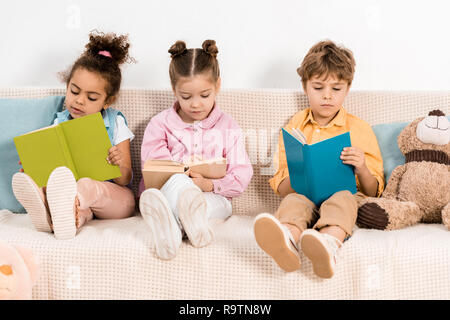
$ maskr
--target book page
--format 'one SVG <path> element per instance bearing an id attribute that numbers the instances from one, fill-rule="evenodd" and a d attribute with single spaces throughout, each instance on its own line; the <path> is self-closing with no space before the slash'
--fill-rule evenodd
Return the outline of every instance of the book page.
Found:
<path id="1" fill-rule="evenodd" d="M 195 159 L 186 163 L 187 165 L 191 167 L 193 166 L 207 164 L 226 164 L 226 159 L 222 157 L 218 158 L 214 158 L 206 160 L 203 160 Z"/>
<path id="2" fill-rule="evenodd" d="M 292 131 L 292 135 L 296 138 L 303 144 L 307 144 L 307 140 L 305 136 L 301 131 L 302 130 L 296 129 L 298 128 L 293 128 Z"/>
<path id="3" fill-rule="evenodd" d="M 161 165 L 155 166 L 151 165 L 153 166 L 146 166 L 141 170 L 144 172 L 156 172 L 154 173 L 161 172 L 166 172 L 181 173 L 186 172 L 189 168 L 182 165 L 183 166 L 179 166 Z"/>
<path id="4" fill-rule="evenodd" d="M 144 169 L 148 169 L 152 167 L 165 166 L 173 166 L 184 167 L 185 165 L 185 164 L 173 160 L 155 159 L 149 159 L 145 161 L 144 165 Z"/>
<path id="5" fill-rule="evenodd" d="M 24 134 L 22 135 L 27 135 L 37 132 L 51 128 L 56 126 L 59 124 L 53 124 L 53 125 L 45 127 L 31 131 Z"/>
<path id="6" fill-rule="evenodd" d="M 222 178 L 226 173 L 226 158 L 215 158 L 202 161 L 197 159 L 187 164 L 171 160 L 158 160 L 150 159 L 145 162 L 142 171 L 145 187 L 146 188 L 155 188 L 160 189 L 169 178 L 172 175 L 176 173 L 183 173 L 188 174 L 190 170 L 197 172 L 206 178 Z"/>
<path id="7" fill-rule="evenodd" d="M 295 132 L 299 135 L 300 139 L 300 140 L 303 144 L 307 144 L 307 140 L 305 135 L 304 135 L 302 131 L 296 128 L 294 128 Z"/>
<path id="8" fill-rule="evenodd" d="M 218 179 L 224 177 L 226 174 L 227 164 L 225 158 L 216 158 L 202 161 L 198 161 L 190 163 L 189 168 L 194 172 L 200 173 L 203 177 L 211 179 Z"/>

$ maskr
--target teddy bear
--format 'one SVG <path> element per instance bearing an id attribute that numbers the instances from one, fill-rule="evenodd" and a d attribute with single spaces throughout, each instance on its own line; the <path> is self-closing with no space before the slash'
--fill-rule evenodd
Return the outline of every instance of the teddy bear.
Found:
<path id="1" fill-rule="evenodd" d="M 32 299 L 32 288 L 38 278 L 39 268 L 37 260 L 30 249 L 9 244 L 3 241 L 0 241 L 0 300 L 27 300 Z"/>
<path id="2" fill-rule="evenodd" d="M 449 121 L 441 110 L 433 110 L 425 117 L 421 117 L 413 121 L 402 130 L 397 138 L 398 146 L 405 158 L 405 164 L 395 167 L 380 198 L 368 197 L 358 203 L 357 227 L 366 228 L 384 230 L 391 230 L 400 229 L 418 223 L 442 223 L 450 230 L 450 126 Z"/>

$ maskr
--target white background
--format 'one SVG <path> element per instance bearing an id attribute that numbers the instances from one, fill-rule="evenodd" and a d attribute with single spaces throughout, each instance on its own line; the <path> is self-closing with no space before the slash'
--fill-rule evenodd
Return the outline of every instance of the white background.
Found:
<path id="1" fill-rule="evenodd" d="M 155 89 L 169 88 L 168 67 L 170 60 L 167 50 L 177 39 L 186 40 L 188 47 L 200 47 L 204 39 L 217 40 L 222 77 L 222 88 L 300 88 L 300 81 L 296 69 L 311 46 L 320 40 L 330 39 L 351 49 L 357 62 L 353 90 L 450 90 L 450 2 L 445 0 L 339 0 L 257 0 L 148 0 L 37 0 L 0 0 L 0 28 L 1 36 L 0 59 L 0 87 L 40 86 L 63 87 L 56 74 L 68 68 L 84 49 L 90 30 L 97 29 L 107 32 L 127 33 L 132 44 L 131 55 L 139 62 L 123 66 L 123 87 L 141 87 Z"/>

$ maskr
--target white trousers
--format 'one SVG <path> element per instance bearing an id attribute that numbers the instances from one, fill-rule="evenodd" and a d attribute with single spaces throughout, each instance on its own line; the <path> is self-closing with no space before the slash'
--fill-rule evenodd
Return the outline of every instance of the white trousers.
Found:
<path id="1" fill-rule="evenodd" d="M 177 204 L 178 198 L 181 192 L 187 188 L 191 188 L 194 187 L 201 191 L 199 187 L 195 185 L 192 179 L 185 174 L 174 174 L 169 179 L 161 188 L 160 190 L 166 198 L 173 213 L 178 221 Z M 226 198 L 212 192 L 203 192 L 206 203 L 208 219 L 220 219 L 224 220 L 232 215 L 232 209 L 231 202 Z"/>

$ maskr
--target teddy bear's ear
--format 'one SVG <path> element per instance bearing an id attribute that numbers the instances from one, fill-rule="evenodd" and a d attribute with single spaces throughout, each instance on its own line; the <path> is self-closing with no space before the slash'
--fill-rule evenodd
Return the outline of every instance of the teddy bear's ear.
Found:
<path id="1" fill-rule="evenodd" d="M 414 150 L 416 147 L 417 142 L 416 133 L 417 124 L 424 119 L 424 117 L 420 117 L 420 118 L 414 120 L 404 128 L 403 129 L 400 133 L 397 138 L 397 141 L 398 147 L 403 154 L 404 155 L 410 151 Z"/>
<path id="2" fill-rule="evenodd" d="M 32 281 L 33 284 L 35 284 L 38 278 L 39 274 L 39 268 L 37 260 L 34 255 L 32 251 L 30 249 L 14 245 L 13 246 L 17 251 L 23 259 L 30 273 L 30 277 Z"/>

